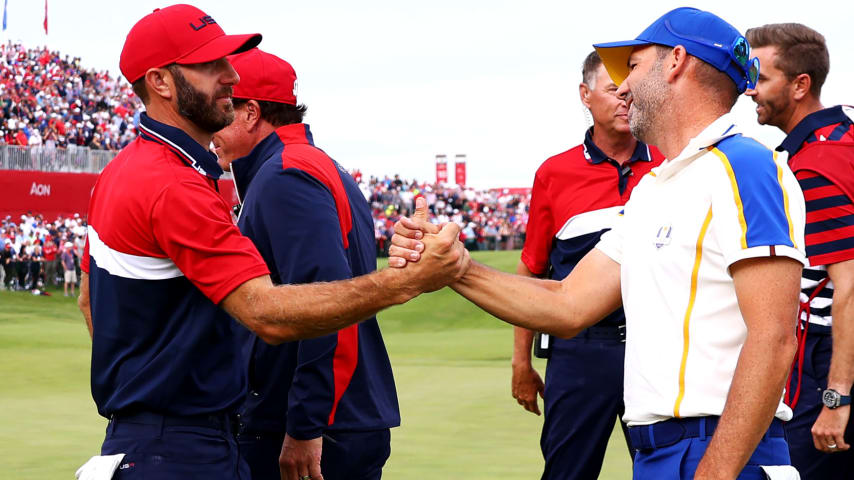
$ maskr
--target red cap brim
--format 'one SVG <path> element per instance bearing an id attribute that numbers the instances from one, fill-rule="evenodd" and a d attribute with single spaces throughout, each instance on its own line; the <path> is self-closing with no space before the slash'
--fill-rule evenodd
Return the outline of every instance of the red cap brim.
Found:
<path id="1" fill-rule="evenodd" d="M 255 47 L 261 42 L 262 34 L 243 34 L 241 35 L 224 35 L 216 38 L 180 58 L 174 60 L 174 63 L 186 65 L 191 64 L 204 63 L 220 59 L 230 55 L 247 51 Z"/>

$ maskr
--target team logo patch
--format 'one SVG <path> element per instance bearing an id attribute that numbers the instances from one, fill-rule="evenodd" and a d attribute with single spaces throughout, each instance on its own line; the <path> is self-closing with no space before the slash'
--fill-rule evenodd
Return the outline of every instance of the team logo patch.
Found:
<path id="1" fill-rule="evenodd" d="M 672 226 L 663 226 L 658 229 L 655 241 L 655 246 L 659 249 L 664 246 L 669 245 L 671 241 Z"/>
<path id="2" fill-rule="evenodd" d="M 189 24 L 196 32 L 209 25 L 218 23 L 209 15 L 207 16 L 203 16 L 198 19 L 199 23 L 197 26 L 194 22 L 190 22 Z"/>

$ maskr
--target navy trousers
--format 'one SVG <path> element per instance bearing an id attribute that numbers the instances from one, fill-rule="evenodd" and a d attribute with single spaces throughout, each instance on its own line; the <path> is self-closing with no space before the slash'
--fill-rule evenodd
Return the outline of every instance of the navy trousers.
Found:
<path id="1" fill-rule="evenodd" d="M 623 379 L 625 344 L 618 339 L 585 339 L 583 335 L 569 340 L 555 339 L 546 370 L 544 401 L 544 424 L 540 442 L 545 462 L 542 480 L 577 480 L 598 478 L 602 465 L 608 441 L 613 431 L 615 423 L 624 412 L 623 395 Z M 621 424 L 626 435 L 625 425 Z"/>
<path id="2" fill-rule="evenodd" d="M 230 420 L 224 415 L 202 418 L 194 417 L 186 419 L 164 417 L 153 414 L 138 414 L 124 417 L 117 415 L 110 421 L 102 448 L 102 455 L 126 453 L 112 479 L 123 480 L 146 479 L 173 480 L 250 480 L 249 470 L 239 457 L 237 444 Z"/>
<path id="3" fill-rule="evenodd" d="M 390 455 L 390 430 L 383 430 L 360 432 L 331 432 L 324 434 L 321 461 L 321 472 L 325 480 L 379 480 L 382 475 L 382 469 Z M 281 480 L 278 460 L 281 452 L 285 434 L 242 432 L 239 436 L 240 455 L 250 467 L 252 480 Z"/>
<path id="4" fill-rule="evenodd" d="M 822 393 L 826 387 L 832 350 L 832 338 L 828 329 L 821 329 L 812 324 L 806 339 L 800 397 L 795 407 L 793 419 L 784 426 L 787 435 L 792 463 L 799 471 L 803 480 L 840 480 L 854 478 L 854 449 L 830 454 L 817 450 L 814 445 L 811 430 L 823 407 L 821 399 Z M 846 443 L 851 444 L 854 440 L 854 414 L 849 419 L 845 437 Z M 788 388 L 792 395 L 797 387 L 797 369 Z"/>

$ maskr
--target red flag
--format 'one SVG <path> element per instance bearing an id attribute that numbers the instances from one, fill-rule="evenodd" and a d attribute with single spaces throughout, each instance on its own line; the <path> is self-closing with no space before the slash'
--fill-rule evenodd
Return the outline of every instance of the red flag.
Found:
<path id="1" fill-rule="evenodd" d="M 458 185 L 463 186 L 466 184 L 466 154 L 457 154 L 455 157 L 455 181 Z"/>
<path id="2" fill-rule="evenodd" d="M 447 160 L 446 155 L 436 155 L 436 184 L 448 183 Z"/>
<path id="3" fill-rule="evenodd" d="M 46 36 L 48 33 L 48 0 L 45 0 L 45 10 L 44 23 L 43 23 Z"/>

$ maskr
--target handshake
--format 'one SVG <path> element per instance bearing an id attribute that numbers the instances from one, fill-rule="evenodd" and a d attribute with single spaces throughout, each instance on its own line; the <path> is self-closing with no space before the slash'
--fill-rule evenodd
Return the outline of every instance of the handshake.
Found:
<path id="1" fill-rule="evenodd" d="M 412 218 L 403 217 L 395 224 L 392 245 L 389 250 L 389 266 L 399 270 L 398 274 L 404 277 L 401 281 L 414 289 L 413 296 L 421 293 L 434 291 L 455 283 L 462 279 L 471 265 L 471 257 L 459 239 L 460 227 L 452 222 L 440 227 L 429 222 L 426 200 L 420 196 L 416 200 L 416 208 Z"/>
<path id="2" fill-rule="evenodd" d="M 581 260 L 572 274 L 562 281 L 525 277 L 502 272 L 472 261 L 468 252 L 459 240 L 460 227 L 452 223 L 439 227 L 428 222 L 426 200 L 417 198 L 415 212 L 411 218 L 402 217 L 395 225 L 389 261 L 390 273 L 404 275 L 400 282 L 411 296 L 449 286 L 459 294 L 497 318 L 513 325 L 565 338 L 572 337 L 585 328 L 594 324 L 621 306 L 620 266 L 604 254 L 595 249 Z"/>

